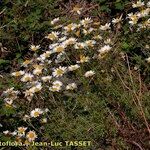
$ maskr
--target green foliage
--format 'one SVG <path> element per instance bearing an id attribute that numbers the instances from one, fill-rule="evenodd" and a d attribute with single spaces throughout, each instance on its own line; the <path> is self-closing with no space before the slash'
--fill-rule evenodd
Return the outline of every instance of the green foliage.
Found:
<path id="1" fill-rule="evenodd" d="M 121 50 L 122 50 L 128 54 L 130 60 L 133 68 L 135 65 L 145 77 L 145 80 L 148 84 L 149 80 L 149 70 L 150 72 L 149 66 L 146 61 L 146 58 L 148 58 L 150 54 L 149 50 L 146 47 L 146 45 L 149 45 L 150 43 L 147 39 L 149 36 L 149 30 L 146 30 L 144 29 L 137 32 L 136 33 L 136 29 L 132 29 L 132 31 L 128 28 L 127 30 L 127 24 L 126 24 L 123 29 L 123 32 L 121 36 Z"/>
<path id="2" fill-rule="evenodd" d="M 95 2 L 99 4 L 100 6 L 100 10 L 103 12 L 111 13 L 110 12 L 114 13 L 116 11 L 123 11 L 125 7 L 129 4 L 130 1 L 128 0 L 114 0 L 110 1 L 106 0 L 93 0 L 93 2 Z"/>
<path id="3" fill-rule="evenodd" d="M 10 60 L 0 59 L 0 70 L 2 70 L 10 64 Z"/>
<path id="4" fill-rule="evenodd" d="M 10 54 L 7 59 L 15 59 L 13 58 L 19 59 L 23 54 L 28 52 L 28 48 L 29 44 L 33 43 L 37 43 L 42 35 L 44 36 L 45 32 L 49 32 L 51 30 L 50 25 L 50 21 L 55 17 L 59 15 L 58 13 L 59 13 L 58 9 L 54 9 L 57 5 L 57 1 L 53 0 L 32 0 L 28 1 L 28 0 L 24 1 L 20 0 L 14 1 L 5 0 L 7 1 L 2 1 L 0 5 L 0 10 L 2 10 L 2 13 L 0 17 L 1 20 L 0 25 L 0 40 L 5 47 L 7 47 L 7 48 L 10 53 Z M 3 62 L 3 64 L 7 61 Z"/>
<path id="5" fill-rule="evenodd" d="M 8 60 L 0 59 L 0 65 L 6 64 L 11 62 Z"/>
<path id="6" fill-rule="evenodd" d="M 0 111 L 0 112 L 3 116 L 5 114 L 7 117 L 12 115 L 15 114 L 16 114 L 16 113 L 15 109 L 11 107 L 7 107 L 3 106 L 3 107 Z"/>

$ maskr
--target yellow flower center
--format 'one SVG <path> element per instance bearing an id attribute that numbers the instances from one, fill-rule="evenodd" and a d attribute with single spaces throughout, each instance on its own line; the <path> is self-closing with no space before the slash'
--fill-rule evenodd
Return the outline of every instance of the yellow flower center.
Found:
<path id="1" fill-rule="evenodd" d="M 80 56 L 80 62 L 84 62 L 88 61 L 88 57 L 82 56 Z"/>
<path id="2" fill-rule="evenodd" d="M 28 135 L 28 137 L 32 139 L 35 138 L 35 134 L 32 132 L 31 131 Z"/>
<path id="3" fill-rule="evenodd" d="M 22 74 L 20 72 L 16 72 L 15 75 L 16 76 L 20 76 Z"/>
<path id="4" fill-rule="evenodd" d="M 25 77 L 24 80 L 26 81 L 30 81 L 32 79 L 29 77 Z"/>
<path id="5" fill-rule="evenodd" d="M 21 133 L 25 131 L 24 128 L 19 128 L 19 132 Z"/>
<path id="6" fill-rule="evenodd" d="M 73 25 L 71 24 L 70 24 L 66 27 L 68 28 L 68 32 L 70 32 L 72 29 Z"/>
<path id="7" fill-rule="evenodd" d="M 64 48 L 60 46 L 61 47 L 57 47 L 56 51 L 58 52 L 62 52 L 64 49 Z"/>
<path id="8" fill-rule="evenodd" d="M 59 89 L 56 87 L 52 87 L 52 91 L 57 91 Z"/>
<path id="9" fill-rule="evenodd" d="M 53 34 L 49 34 L 48 37 L 49 39 L 54 40 L 56 39 L 56 36 Z"/>
<path id="10" fill-rule="evenodd" d="M 80 30 L 79 30 L 75 33 L 78 38 L 80 35 Z"/>
<path id="11" fill-rule="evenodd" d="M 38 49 L 36 47 L 31 47 L 33 48 L 30 50 L 35 51 Z"/>
<path id="12" fill-rule="evenodd" d="M 65 72 L 61 69 L 58 69 L 57 71 L 57 75 L 61 75 Z"/>
<path id="13" fill-rule="evenodd" d="M 38 112 L 34 112 L 34 116 L 37 117 L 38 117 L 40 113 Z"/>
<path id="14" fill-rule="evenodd" d="M 45 56 L 46 58 L 50 56 L 50 54 L 46 53 L 45 52 Z"/>

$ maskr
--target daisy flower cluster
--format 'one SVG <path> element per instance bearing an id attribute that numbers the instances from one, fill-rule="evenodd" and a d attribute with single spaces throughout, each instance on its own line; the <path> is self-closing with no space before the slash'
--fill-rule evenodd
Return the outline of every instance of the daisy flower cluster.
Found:
<path id="1" fill-rule="evenodd" d="M 10 107 L 14 107 L 16 106 L 12 103 L 18 98 L 19 92 L 18 90 L 14 90 L 14 87 L 13 87 L 11 88 L 10 88 L 5 91 L 3 91 L 2 95 L 4 98 L 5 106 Z"/>
<path id="2" fill-rule="evenodd" d="M 26 145 L 30 144 L 31 142 L 35 141 L 36 138 L 37 140 L 37 135 L 35 131 L 33 130 L 28 130 L 28 127 L 20 126 L 22 127 L 18 127 L 17 130 L 16 130 L 12 132 L 7 130 L 2 132 L 4 133 L 2 134 L 5 134 L 7 136 L 11 136 L 15 137 L 16 141 L 19 142 L 24 143 Z"/>
<path id="3" fill-rule="evenodd" d="M 8 130 L 4 131 L 3 130 L 3 134 L 5 134 L 7 136 L 11 136 L 15 138 L 17 140 L 15 141 L 21 142 L 27 145 L 28 144 L 29 144 L 34 141 L 38 138 L 37 134 L 34 130 L 30 130 L 30 128 L 28 127 L 21 126 L 19 127 L 14 131 L 12 132 Z M 31 122 L 31 119 L 34 118 L 39 119 L 42 124 L 47 123 L 47 118 L 45 117 L 46 115 L 49 111 L 50 110 L 46 108 L 46 109 L 35 108 L 34 110 L 30 111 L 30 114 L 29 115 L 25 115 L 23 118 L 24 121 L 27 122 Z"/>
<path id="4" fill-rule="evenodd" d="M 99 60 L 106 57 L 107 53 L 112 50 L 113 42 L 114 41 L 109 38 L 111 34 L 110 22 L 102 25 L 98 22 L 91 18 L 86 18 L 81 20 L 76 23 L 66 23 L 62 24 L 59 18 L 56 18 L 51 21 L 51 25 L 53 29 L 53 31 L 45 36 L 45 38 L 49 43 L 48 49 L 43 50 L 40 45 L 36 45 L 32 44 L 28 49 L 36 53 L 31 60 L 26 60 L 20 65 L 26 69 L 13 72 L 10 74 L 23 84 L 23 86 L 20 92 L 24 97 L 26 99 L 30 102 L 33 100 L 36 95 L 41 94 L 45 91 L 47 91 L 50 93 L 56 93 L 65 91 L 72 92 L 76 92 L 78 87 L 79 82 L 76 81 L 80 78 L 78 75 L 78 71 L 82 73 L 81 77 L 85 78 L 85 79 L 90 78 L 92 79 L 96 72 L 90 69 L 83 70 L 82 68 L 88 65 L 95 60 Z M 31 130 L 27 131 L 29 127 L 18 127 L 18 129 L 13 132 L 7 131 L 2 132 L 8 135 L 16 136 L 17 139 L 26 141 L 31 142 L 37 139 L 37 135 L 35 131 Z M 45 115 L 48 111 L 48 109 L 44 110 L 40 108 L 36 108 L 32 110 L 31 109 L 30 113 L 23 116 L 23 120 L 26 122 L 36 119 L 40 120 L 40 122 L 45 123 L 48 121 Z M 18 95 L 20 91 L 15 91 L 13 87 L 3 92 L 4 100 L 7 105 L 12 105 L 13 100 L 19 99 Z M 65 78 L 70 79 L 65 82 Z"/>
<path id="5" fill-rule="evenodd" d="M 136 9 L 138 10 L 134 13 L 132 13 L 128 14 L 129 24 L 133 26 L 134 24 L 137 28 L 137 31 L 139 31 L 143 29 L 149 29 L 150 27 L 150 1 L 149 1 L 146 3 L 143 1 L 140 0 L 138 1 L 137 2 L 132 4 L 132 6 L 135 10 Z M 150 57 L 149 57 L 147 58 L 146 59 L 147 63 L 150 63 Z"/>
<path id="6" fill-rule="evenodd" d="M 37 135 L 35 131 L 33 130 L 26 131 L 29 129 L 26 127 L 21 126 L 23 127 L 18 127 L 17 130 L 16 130 L 12 132 L 11 132 L 7 130 L 2 132 L 7 136 L 12 136 L 16 138 L 16 141 L 24 143 L 25 145 L 29 144 L 29 143 L 34 141 L 37 137 Z"/>
<path id="7" fill-rule="evenodd" d="M 113 43 L 112 39 L 108 38 L 111 34 L 111 30 L 110 23 L 100 25 L 100 22 L 93 20 L 95 19 L 87 18 L 81 20 L 77 23 L 61 24 L 60 18 L 56 18 L 51 21 L 51 25 L 53 29 L 53 31 L 45 36 L 45 39 L 49 41 L 49 49 L 43 51 L 40 45 L 31 45 L 29 49 L 33 52 L 38 52 L 35 56 L 30 60 L 26 60 L 21 64 L 26 69 L 13 72 L 11 75 L 16 77 L 25 85 L 22 93 L 24 93 L 24 97 L 30 101 L 33 99 L 34 95 L 41 92 L 46 89 L 50 92 L 60 92 L 66 90 L 74 90 L 78 88 L 78 86 L 75 82 L 65 83 L 63 82 L 63 78 L 67 76 L 67 74 L 74 74 L 71 72 L 78 72 L 75 70 L 79 70 L 81 66 L 84 66 L 84 64 L 89 63 L 95 59 L 101 59 L 105 57 L 108 52 L 112 50 Z M 89 77 L 95 75 L 95 70 L 87 70 L 87 72 L 83 72 L 83 77 Z M 119 21 L 112 21 L 116 23 Z"/>
<path id="8" fill-rule="evenodd" d="M 129 13 L 127 18 L 129 19 L 129 24 L 133 26 L 133 25 L 137 25 L 138 26 L 138 30 L 140 30 L 142 28 L 149 28 L 150 26 L 150 17 L 149 19 L 150 11 L 150 1 L 146 3 L 141 1 L 142 0 L 137 1 L 137 2 L 132 4 L 132 7 L 137 9 L 137 10 L 134 14 L 133 12 Z"/>

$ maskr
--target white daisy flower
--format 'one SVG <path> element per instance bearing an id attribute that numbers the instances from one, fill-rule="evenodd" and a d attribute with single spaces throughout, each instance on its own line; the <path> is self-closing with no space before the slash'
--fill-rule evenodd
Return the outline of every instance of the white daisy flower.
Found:
<path id="1" fill-rule="evenodd" d="M 44 111 L 46 112 L 46 113 L 50 111 L 47 107 Z"/>
<path id="2" fill-rule="evenodd" d="M 112 22 L 113 24 L 117 24 L 117 23 L 121 22 L 122 18 L 122 16 L 118 18 L 113 18 Z"/>
<path id="3" fill-rule="evenodd" d="M 100 50 L 97 51 L 101 54 L 103 54 L 109 52 L 111 49 L 112 48 L 108 45 L 103 46 Z"/>
<path id="4" fill-rule="evenodd" d="M 104 30 L 103 31 L 111 29 L 110 27 L 110 23 L 106 23 L 105 25 L 101 25 L 100 28 L 100 30 Z"/>
<path id="5" fill-rule="evenodd" d="M 46 36 L 44 37 L 48 39 L 49 39 L 53 41 L 58 39 L 58 35 L 61 33 L 58 32 L 52 32 Z"/>
<path id="6" fill-rule="evenodd" d="M 97 35 L 93 37 L 93 39 L 98 40 L 102 40 L 103 39 L 101 35 Z"/>
<path id="7" fill-rule="evenodd" d="M 43 112 L 40 108 L 36 108 L 30 112 L 30 116 L 34 118 L 39 117 L 42 113 L 43 115 Z"/>
<path id="8" fill-rule="evenodd" d="M 59 45 L 55 47 L 54 46 L 53 52 L 56 53 L 56 52 L 59 53 L 64 51 L 66 47 L 64 44 L 61 44 Z"/>
<path id="9" fill-rule="evenodd" d="M 76 62 L 78 63 L 82 63 L 89 62 L 90 58 L 88 56 L 80 55 L 80 60 Z"/>
<path id="10" fill-rule="evenodd" d="M 4 131 L 2 132 L 6 135 L 10 133 L 7 129 L 6 131 Z"/>
<path id="11" fill-rule="evenodd" d="M 30 73 L 25 73 L 23 77 L 21 79 L 22 82 L 25 82 L 32 81 L 32 80 L 34 76 Z"/>
<path id="12" fill-rule="evenodd" d="M 30 90 L 25 90 L 25 92 L 24 93 L 26 98 L 30 101 L 31 101 L 34 95 L 34 94 L 33 90 L 29 89 Z"/>
<path id="13" fill-rule="evenodd" d="M 35 93 L 41 91 L 42 87 L 41 83 L 38 83 L 38 84 L 31 88 L 29 90 L 30 93 Z"/>
<path id="14" fill-rule="evenodd" d="M 130 19 L 129 24 L 133 25 L 136 24 L 137 24 L 139 18 L 138 18 L 137 14 L 130 13 L 129 15 L 128 13 L 128 17 L 126 17 Z"/>
<path id="15" fill-rule="evenodd" d="M 70 32 L 74 30 L 78 27 L 77 24 L 73 23 L 69 24 L 68 25 L 64 27 L 64 29 L 66 32 Z"/>
<path id="16" fill-rule="evenodd" d="M 87 44 L 82 42 L 79 43 L 79 42 L 75 44 L 74 47 L 76 49 L 83 49 L 87 47 Z"/>
<path id="17" fill-rule="evenodd" d="M 56 24 L 60 19 L 59 20 L 59 16 L 58 18 L 54 18 L 51 22 L 52 25 Z"/>
<path id="18" fill-rule="evenodd" d="M 85 41 L 85 42 L 88 47 L 94 47 L 94 46 L 96 43 L 96 41 L 94 40 L 89 40 Z"/>
<path id="19" fill-rule="evenodd" d="M 4 101 L 5 101 L 5 105 L 7 105 L 11 106 L 13 104 L 13 100 L 8 98 L 5 98 Z"/>
<path id="20" fill-rule="evenodd" d="M 20 91 L 15 91 L 13 86 L 12 88 L 10 88 L 5 91 L 3 91 L 3 94 L 18 94 L 19 92 Z"/>
<path id="21" fill-rule="evenodd" d="M 90 70 L 91 71 L 87 71 L 84 75 L 86 77 L 90 77 L 94 75 L 96 73 L 94 71 Z"/>
<path id="22" fill-rule="evenodd" d="M 31 51 L 38 51 L 36 50 L 40 49 L 40 45 L 34 46 L 36 45 L 31 45 L 30 48 Z"/>
<path id="23" fill-rule="evenodd" d="M 148 8 L 141 11 L 142 12 L 137 13 L 137 17 L 140 18 L 148 16 L 150 11 L 150 8 Z"/>
<path id="24" fill-rule="evenodd" d="M 85 27 L 94 21 L 92 19 L 87 17 L 87 18 L 84 19 L 80 21 L 81 25 L 83 25 Z"/>
<path id="25" fill-rule="evenodd" d="M 47 118 L 44 118 L 40 121 L 43 123 L 47 123 Z"/>
<path id="26" fill-rule="evenodd" d="M 140 7 L 144 6 L 144 2 L 143 2 L 140 0 L 138 1 L 136 2 L 138 3 L 133 3 L 132 6 L 134 8 Z"/>
<path id="27" fill-rule="evenodd" d="M 26 137 L 30 143 L 31 142 L 34 141 L 37 137 L 37 133 L 36 135 L 35 131 L 29 131 L 26 135 Z"/>
<path id="28" fill-rule="evenodd" d="M 61 87 L 63 84 L 61 81 L 57 80 L 53 82 L 53 86 L 57 87 Z"/>
<path id="29" fill-rule="evenodd" d="M 149 63 L 150 63 L 150 57 L 145 60 Z"/>
<path id="30" fill-rule="evenodd" d="M 19 136 L 21 136 L 25 135 L 25 131 L 27 130 L 27 127 L 18 127 L 18 130 L 17 131 Z"/>
<path id="31" fill-rule="evenodd" d="M 16 71 L 18 72 L 14 72 L 10 75 L 15 76 L 17 77 L 22 75 L 25 74 L 25 71 Z"/>
<path id="32" fill-rule="evenodd" d="M 67 45 L 66 46 L 75 44 L 77 40 L 78 39 L 72 37 L 62 43 L 65 44 L 63 45 Z"/>
<path id="33" fill-rule="evenodd" d="M 49 46 L 49 50 L 50 48 L 51 50 L 55 47 L 59 45 L 59 43 L 53 43 L 55 44 L 50 44 Z"/>
<path id="34" fill-rule="evenodd" d="M 69 69 L 67 70 L 72 71 L 76 70 L 81 67 L 77 64 L 76 65 L 72 65 L 67 68 Z"/>
<path id="35" fill-rule="evenodd" d="M 63 75 L 67 70 L 67 67 L 63 67 L 59 66 L 61 67 L 55 69 L 52 74 L 53 74 L 54 77 L 58 77 Z"/>
<path id="36" fill-rule="evenodd" d="M 49 90 L 53 92 L 59 92 L 61 89 L 61 87 L 53 86 L 48 88 L 50 89 Z"/>
<path id="37" fill-rule="evenodd" d="M 56 81 L 53 82 L 53 86 L 49 88 L 49 90 L 55 92 L 59 92 L 61 89 L 62 85 L 63 85 L 61 81 L 56 80 Z"/>
<path id="38" fill-rule="evenodd" d="M 31 60 L 25 60 L 22 64 L 22 66 L 26 67 L 33 61 Z"/>
<path id="39" fill-rule="evenodd" d="M 45 82 L 50 81 L 52 78 L 52 76 L 44 76 L 40 78 L 43 80 L 41 81 Z"/>
<path id="40" fill-rule="evenodd" d="M 109 38 L 105 40 L 104 43 L 107 44 L 112 44 L 112 40 Z"/>
<path id="41" fill-rule="evenodd" d="M 23 118 L 24 121 L 26 121 L 31 118 L 30 117 L 29 115 L 25 115 Z"/>
<path id="42" fill-rule="evenodd" d="M 9 133 L 13 136 L 16 136 L 17 134 L 17 132 L 16 131 Z"/>
<path id="43" fill-rule="evenodd" d="M 48 58 L 49 58 L 52 53 L 52 51 L 46 51 L 46 52 L 40 55 L 41 56 L 36 59 L 40 61 L 42 62 Z"/>
<path id="44" fill-rule="evenodd" d="M 77 88 L 77 87 L 76 83 L 71 83 L 66 86 L 66 90 L 73 90 Z"/>
<path id="45" fill-rule="evenodd" d="M 43 67 L 44 66 L 37 65 L 33 71 L 33 74 L 38 75 L 40 75 L 42 73 Z"/>
<path id="46" fill-rule="evenodd" d="M 67 36 L 65 36 L 61 38 L 57 41 L 61 42 L 65 41 L 67 38 Z"/>

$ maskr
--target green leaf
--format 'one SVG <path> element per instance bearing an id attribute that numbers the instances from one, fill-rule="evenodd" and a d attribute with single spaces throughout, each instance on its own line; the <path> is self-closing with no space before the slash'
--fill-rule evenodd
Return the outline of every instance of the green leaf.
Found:
<path id="1" fill-rule="evenodd" d="M 7 107 L 6 106 L 2 107 L 2 109 L 0 111 L 1 114 L 8 116 L 12 115 L 16 113 L 15 109 L 12 107 Z"/>
<path id="2" fill-rule="evenodd" d="M 104 5 L 103 6 L 102 5 L 100 9 L 102 10 L 100 11 L 110 12 L 110 10 L 108 6 Z"/>
<path id="3" fill-rule="evenodd" d="M 115 8 L 119 10 L 123 10 L 124 9 L 124 5 L 121 3 L 116 3 L 115 6 Z"/>
<path id="4" fill-rule="evenodd" d="M 8 60 L 0 59 L 0 65 L 5 64 L 7 64 L 11 62 Z"/>

